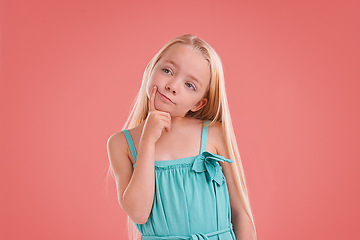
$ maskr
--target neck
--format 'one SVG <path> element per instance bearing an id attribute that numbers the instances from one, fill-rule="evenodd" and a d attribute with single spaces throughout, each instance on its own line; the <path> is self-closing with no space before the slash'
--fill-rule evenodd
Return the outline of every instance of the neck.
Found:
<path id="1" fill-rule="evenodd" d="M 191 117 L 181 116 L 172 116 L 171 118 L 171 122 L 174 123 L 180 123 L 178 124 L 189 122 L 187 121 L 192 119 Z"/>

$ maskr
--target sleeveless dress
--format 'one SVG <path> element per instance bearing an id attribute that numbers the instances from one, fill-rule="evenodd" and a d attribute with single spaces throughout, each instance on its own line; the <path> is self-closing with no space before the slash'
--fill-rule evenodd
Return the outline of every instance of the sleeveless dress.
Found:
<path id="1" fill-rule="evenodd" d="M 218 161 L 225 161 L 231 163 L 233 161 L 222 156 L 205 151 L 208 132 L 208 126 L 203 125 L 202 132 L 200 153 L 199 155 L 169 160 L 154 161 L 155 171 L 155 187 L 153 207 L 146 223 L 142 224 L 134 223 L 141 236 L 141 240 L 179 240 L 186 239 L 224 240 L 236 240 L 231 221 L 231 211 L 228 190 L 225 177 L 223 174 L 222 167 Z M 135 167 L 137 155 L 134 143 L 128 130 L 123 130 L 135 163 L 132 168 Z"/>

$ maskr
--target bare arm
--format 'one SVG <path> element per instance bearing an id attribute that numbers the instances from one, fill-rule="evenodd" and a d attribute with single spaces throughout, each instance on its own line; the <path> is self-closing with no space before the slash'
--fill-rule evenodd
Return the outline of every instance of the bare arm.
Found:
<path id="1" fill-rule="evenodd" d="M 226 179 L 231 207 L 231 218 L 236 239 L 252 240 L 256 240 L 257 238 L 256 234 L 253 228 L 251 220 L 245 211 L 242 205 L 241 201 L 241 197 L 235 185 L 235 175 L 232 170 L 230 165 L 231 163 L 223 162 L 225 163 L 220 162 Z M 216 149 L 218 154 L 224 156 L 225 158 L 229 158 L 229 154 L 225 144 L 225 138 L 222 132 L 221 123 L 217 122 L 212 129 L 213 139 L 217 139 L 216 145 Z"/>
<path id="2" fill-rule="evenodd" d="M 158 88 L 154 87 L 151 93 L 149 104 L 149 112 L 143 128 L 139 143 L 137 161 L 133 170 L 132 163 L 129 157 L 128 146 L 124 133 L 115 134 L 108 139 L 108 149 L 109 157 L 116 179 L 118 198 L 121 206 L 124 210 L 135 223 L 142 224 L 146 223 L 151 212 L 153 204 L 155 188 L 155 169 L 154 164 L 155 144 L 164 130 L 169 131 L 171 124 L 171 118 L 170 113 L 159 111 L 155 108 L 155 95 Z"/>
<path id="3" fill-rule="evenodd" d="M 107 144 L 109 159 L 115 176 L 117 188 L 118 200 L 122 208 L 135 223 L 142 224 L 146 222 L 151 211 L 153 203 L 155 187 L 154 156 L 155 143 L 141 139 L 139 143 L 138 155 L 134 169 L 133 169 L 131 160 L 128 155 L 127 142 L 123 133 L 117 133 L 110 137 Z"/>
<path id="4" fill-rule="evenodd" d="M 154 197 L 155 187 L 155 180 L 154 159 L 155 143 L 146 140 L 141 138 L 139 145 L 137 160 L 134 169 L 132 176 L 130 180 L 129 184 L 125 190 L 122 197 L 122 206 L 130 212 L 136 213 L 138 223 L 142 224 L 146 223 L 152 209 Z"/>

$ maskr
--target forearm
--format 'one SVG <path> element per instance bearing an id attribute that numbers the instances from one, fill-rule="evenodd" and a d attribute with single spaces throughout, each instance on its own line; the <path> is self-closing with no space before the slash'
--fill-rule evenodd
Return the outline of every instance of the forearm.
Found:
<path id="1" fill-rule="evenodd" d="M 232 222 L 235 235 L 237 240 L 257 240 L 257 238 L 254 230 L 252 224 L 251 219 L 246 215 L 248 214 L 232 214 Z"/>
<path id="2" fill-rule="evenodd" d="M 140 140 L 139 144 L 137 160 L 135 165 L 131 179 L 128 185 L 123 194 L 122 198 L 122 202 L 123 208 L 126 208 L 130 218 L 134 221 L 141 224 L 146 222 L 151 211 L 154 199 L 155 185 L 154 155 L 155 147 L 155 143 L 144 140 L 145 141 Z"/>

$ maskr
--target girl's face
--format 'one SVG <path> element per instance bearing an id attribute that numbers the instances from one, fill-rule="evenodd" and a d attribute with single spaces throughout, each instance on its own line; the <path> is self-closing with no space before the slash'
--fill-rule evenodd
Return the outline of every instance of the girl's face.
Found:
<path id="1" fill-rule="evenodd" d="M 207 61 L 205 59 L 200 53 L 188 46 L 181 44 L 175 44 L 168 48 L 155 66 L 148 82 L 146 90 L 148 98 L 150 97 L 151 91 L 156 84 L 157 90 L 155 97 L 155 106 L 157 110 L 169 112 L 171 116 L 178 116 L 183 117 L 189 110 L 196 111 L 205 106 L 208 100 L 206 98 L 202 98 L 204 95 L 210 82 L 210 68 Z"/>

